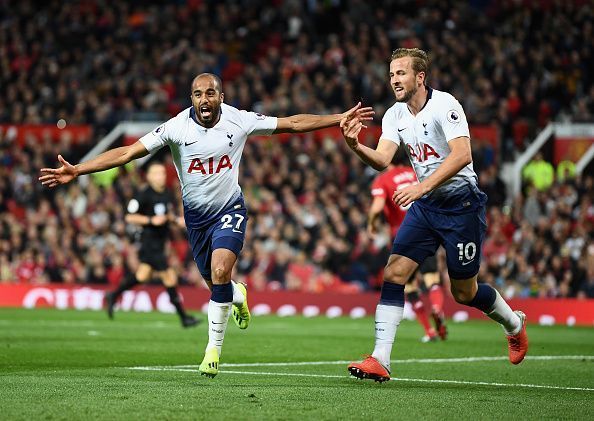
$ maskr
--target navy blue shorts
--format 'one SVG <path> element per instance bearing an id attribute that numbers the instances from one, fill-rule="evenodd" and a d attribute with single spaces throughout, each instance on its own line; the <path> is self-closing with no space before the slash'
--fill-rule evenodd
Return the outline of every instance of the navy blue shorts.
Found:
<path id="1" fill-rule="evenodd" d="M 486 230 L 486 213 L 484 204 L 480 206 L 475 210 L 465 213 L 446 213 L 432 210 L 416 202 L 409 209 L 398 231 L 392 247 L 392 254 L 405 256 L 420 264 L 427 258 L 435 254 L 440 244 L 445 248 L 447 261 L 448 272 L 451 279 L 461 280 L 471 278 L 478 273 L 481 260 L 481 250 Z"/>
<path id="2" fill-rule="evenodd" d="M 211 262 L 212 252 L 216 249 L 222 248 L 230 250 L 238 256 L 243 246 L 248 217 L 247 216 L 247 208 L 243 207 L 237 208 L 232 207 L 222 212 L 219 218 L 212 223 L 200 229 L 187 227 L 187 229 L 194 260 L 203 278 L 208 281 L 212 281 L 211 270 Z"/>

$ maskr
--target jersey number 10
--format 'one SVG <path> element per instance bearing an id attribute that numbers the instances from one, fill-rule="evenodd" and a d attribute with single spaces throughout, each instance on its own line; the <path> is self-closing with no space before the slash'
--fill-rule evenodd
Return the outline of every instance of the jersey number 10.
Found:
<path id="1" fill-rule="evenodd" d="M 459 256 L 459 261 L 463 261 L 465 258 L 467 262 L 468 261 L 472 261 L 476 255 L 477 249 L 476 244 L 473 242 L 469 242 L 465 244 L 463 243 L 457 243 L 458 252 Z"/>

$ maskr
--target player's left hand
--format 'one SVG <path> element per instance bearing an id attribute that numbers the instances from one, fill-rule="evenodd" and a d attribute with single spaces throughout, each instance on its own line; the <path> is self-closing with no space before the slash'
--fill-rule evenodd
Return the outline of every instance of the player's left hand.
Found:
<path id="1" fill-rule="evenodd" d="M 394 192 L 392 199 L 394 203 L 400 206 L 405 207 L 409 205 L 416 200 L 422 197 L 425 193 L 422 184 L 414 184 L 398 190 Z"/>

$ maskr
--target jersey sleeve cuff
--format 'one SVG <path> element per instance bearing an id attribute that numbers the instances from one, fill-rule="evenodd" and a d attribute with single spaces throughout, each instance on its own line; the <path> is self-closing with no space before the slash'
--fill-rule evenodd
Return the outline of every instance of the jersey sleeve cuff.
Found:
<path id="1" fill-rule="evenodd" d="M 157 150 L 162 146 L 157 137 L 152 134 L 152 132 L 145 135 L 138 140 L 142 143 L 149 153 L 151 153 Z"/>

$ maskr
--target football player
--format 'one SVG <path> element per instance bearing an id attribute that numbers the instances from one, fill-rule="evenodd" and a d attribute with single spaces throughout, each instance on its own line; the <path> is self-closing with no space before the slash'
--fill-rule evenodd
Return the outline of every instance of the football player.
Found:
<path id="1" fill-rule="evenodd" d="M 269 135 L 277 133 L 301 133 L 338 125 L 344 118 L 354 116 L 361 124 L 373 118 L 373 111 L 358 104 L 344 113 L 331 115 L 302 114 L 280 118 L 237 109 L 225 103 L 221 79 L 214 74 L 204 73 L 193 78 L 190 90 L 191 106 L 144 136 L 137 143 L 107 151 L 88 161 L 77 165 L 71 165 L 59 155 L 58 159 L 62 166 L 55 169 L 43 168 L 39 180 L 45 185 L 51 187 L 70 182 L 78 176 L 119 166 L 168 146 L 171 151 L 181 185 L 185 219 L 194 259 L 203 277 L 211 289 L 211 298 L 208 305 L 208 342 L 199 372 L 213 378 L 218 372 L 218 365 L 229 314 L 233 311 L 233 320 L 243 329 L 247 328 L 250 318 L 245 285 L 231 281 L 232 269 L 243 246 L 247 221 L 247 210 L 238 180 L 240 160 L 246 140 L 251 135 Z"/>
<path id="2" fill-rule="evenodd" d="M 382 122 L 382 134 L 375 150 L 359 143 L 358 136 L 364 125 L 355 114 L 346 116 L 340 124 L 347 145 L 364 162 L 378 170 L 383 170 L 390 163 L 400 144 L 405 148 L 419 181 L 395 192 L 392 198 L 398 206 L 410 206 L 394 240 L 392 252 L 384 271 L 384 281 L 375 316 L 375 346 L 373 354 L 360 363 L 352 363 L 347 367 L 352 376 L 383 381 L 390 379 L 390 356 L 397 328 L 402 318 L 404 301 L 404 286 L 419 265 L 428 257 L 434 255 L 440 244 L 444 247 L 453 296 L 457 302 L 477 308 L 502 326 L 507 337 L 510 363 L 518 364 L 523 360 L 528 348 L 528 340 L 525 327 L 526 317 L 521 311 L 513 311 L 497 291 L 489 285 L 477 282 L 482 244 L 486 229 L 485 205 L 487 197 L 478 187 L 477 176 L 473 169 L 468 123 L 461 105 L 451 94 L 431 88 L 426 83 L 429 61 L 425 51 L 415 48 L 399 48 L 393 52 L 389 67 L 390 83 L 397 102 L 385 112 Z"/>

